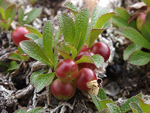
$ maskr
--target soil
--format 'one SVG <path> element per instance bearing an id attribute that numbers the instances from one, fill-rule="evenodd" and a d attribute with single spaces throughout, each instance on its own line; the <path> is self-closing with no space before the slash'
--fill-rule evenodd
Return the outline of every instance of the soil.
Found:
<path id="1" fill-rule="evenodd" d="M 75 96 L 71 99 L 67 101 L 62 101 L 55 99 L 51 93 L 50 103 L 49 105 L 47 101 L 46 88 L 38 93 L 35 90 L 34 86 L 30 85 L 30 76 L 33 68 L 32 67 L 36 61 L 31 58 L 29 62 L 24 62 L 16 61 L 19 65 L 19 69 L 12 71 L 7 71 L 9 65 L 12 60 L 8 59 L 7 57 L 9 53 L 13 52 L 18 49 L 14 44 L 11 37 L 11 33 L 13 29 L 12 26 L 9 31 L 5 32 L 0 29 L 0 113 L 12 113 L 19 109 L 23 109 L 28 110 L 35 107 L 41 107 L 45 109 L 45 112 L 49 112 L 64 113 L 91 113 L 96 112 L 96 108 L 89 96 L 85 94 L 78 90 L 76 92 Z M 108 76 L 103 79 L 103 87 L 107 94 L 109 98 L 115 101 L 121 98 L 128 98 L 141 92 L 145 94 L 150 94 L 150 77 L 149 79 L 150 73 L 150 63 L 144 66 L 138 67 L 140 66 L 134 66 L 123 60 L 123 52 L 127 46 L 132 42 L 126 39 L 124 43 L 117 46 L 117 42 L 114 42 L 113 45 L 115 48 L 115 55 L 113 61 L 107 66 L 105 74 Z M 43 18 L 53 19 L 56 15 L 58 11 L 69 12 L 62 7 L 63 0 L 39 0 L 31 6 L 35 8 L 39 7 L 48 8 L 44 10 L 43 9 L 41 14 L 38 18 L 42 21 L 42 27 L 37 29 L 42 32 L 42 28 L 44 24 Z M 122 0 L 122 7 L 127 7 L 141 0 Z M 101 35 L 107 38 L 107 30 Z M 54 18 L 53 21 L 55 26 L 59 26 L 57 22 Z M 42 69 L 43 67 L 38 64 L 37 68 Z M 30 4 L 28 1 L 24 6 L 26 6 Z M 52 13 L 48 14 L 47 9 Z M 2 63 L 4 63 L 2 67 Z"/>

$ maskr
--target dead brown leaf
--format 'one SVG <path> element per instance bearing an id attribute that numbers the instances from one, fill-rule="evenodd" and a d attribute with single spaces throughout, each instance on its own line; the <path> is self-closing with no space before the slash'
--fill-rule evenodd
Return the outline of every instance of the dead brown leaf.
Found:
<path id="1" fill-rule="evenodd" d="M 133 20 L 137 18 L 138 15 L 146 10 L 148 9 L 146 8 L 148 8 L 144 2 L 140 2 L 136 3 L 127 8 L 127 10 L 133 11 L 135 12 L 131 14 L 128 20 L 128 24 L 129 23 Z"/>

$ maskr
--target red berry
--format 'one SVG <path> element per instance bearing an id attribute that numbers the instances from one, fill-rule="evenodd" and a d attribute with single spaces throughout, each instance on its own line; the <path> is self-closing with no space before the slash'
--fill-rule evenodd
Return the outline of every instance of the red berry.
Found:
<path id="1" fill-rule="evenodd" d="M 92 46 L 91 50 L 94 54 L 98 54 L 102 56 L 103 57 L 105 62 L 107 61 L 110 55 L 110 49 L 108 45 L 102 42 L 98 42 L 96 43 Z"/>
<path id="2" fill-rule="evenodd" d="M 78 66 L 79 69 L 85 68 L 89 68 L 93 70 L 97 67 L 93 64 L 91 63 L 79 63 Z M 94 53 L 89 51 L 83 51 L 79 53 L 75 59 L 75 61 L 79 60 L 83 55 L 87 56 L 91 56 L 95 54 Z"/>
<path id="3" fill-rule="evenodd" d="M 142 13 L 140 14 L 139 14 L 138 18 L 137 16 L 136 24 L 139 31 L 141 31 L 142 27 L 145 22 L 146 16 L 146 14 Z"/>
<path id="4" fill-rule="evenodd" d="M 29 33 L 29 31 L 24 27 L 18 27 L 12 34 L 12 36 L 13 40 L 16 45 L 19 45 L 20 42 L 24 40 L 28 40 L 29 39 L 24 36 L 24 35 Z"/>
<path id="5" fill-rule="evenodd" d="M 60 100 L 67 100 L 73 97 L 75 93 L 76 89 L 74 84 L 71 82 L 64 82 L 59 79 L 55 79 L 57 80 L 54 80 L 51 86 L 51 89 L 52 93 L 55 97 L 56 98 Z"/>
<path id="6" fill-rule="evenodd" d="M 87 82 L 89 82 L 93 80 L 97 80 L 96 73 L 95 75 L 94 71 L 88 68 L 84 68 L 80 70 L 76 79 L 75 80 L 75 84 L 77 88 L 83 91 L 87 91 L 90 90 L 87 86 Z"/>
<path id="7" fill-rule="evenodd" d="M 75 79 L 78 73 L 78 67 L 75 61 L 71 59 L 65 59 L 61 61 L 57 64 L 55 72 L 58 78 L 59 78 L 64 81 L 68 81 L 67 82 L 72 80 Z"/>

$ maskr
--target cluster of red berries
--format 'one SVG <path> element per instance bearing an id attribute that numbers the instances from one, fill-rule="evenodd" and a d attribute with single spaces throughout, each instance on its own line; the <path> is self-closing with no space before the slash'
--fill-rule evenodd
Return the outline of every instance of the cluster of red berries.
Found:
<path id="1" fill-rule="evenodd" d="M 54 80 L 51 86 L 51 89 L 54 96 L 58 99 L 63 100 L 67 100 L 71 98 L 75 94 L 76 88 L 76 87 L 80 90 L 84 91 L 88 91 L 90 90 L 90 86 L 86 83 L 88 83 L 92 81 L 97 81 L 97 79 L 96 75 L 93 70 L 97 67 L 93 64 L 89 63 L 80 63 L 77 65 L 75 61 L 79 60 L 83 55 L 90 56 L 95 55 L 93 54 L 98 54 L 102 56 L 103 56 L 105 62 L 107 61 L 110 55 L 110 50 L 108 46 L 105 43 L 101 42 L 97 42 L 90 48 L 87 47 L 87 45 L 84 45 L 79 53 L 74 60 L 70 59 L 64 59 L 59 62 L 56 67 L 55 73 L 58 78 Z M 23 41 L 24 40 L 29 40 L 24 35 L 30 32 L 24 27 L 18 27 L 13 33 L 12 35 L 14 43 L 19 46 L 19 42 Z"/>
<path id="2" fill-rule="evenodd" d="M 82 48 L 80 52 L 75 59 L 75 60 L 68 59 L 64 59 L 62 60 L 57 64 L 55 72 L 57 77 L 59 77 L 55 80 L 54 80 L 51 86 L 52 94 L 58 99 L 63 100 L 67 100 L 73 97 L 75 93 L 76 89 L 76 86 L 79 90 L 84 91 L 88 91 L 91 89 L 89 88 L 87 83 L 91 81 L 96 80 L 97 82 L 97 78 L 96 75 L 93 70 L 97 67 L 93 64 L 89 63 L 80 63 L 77 65 L 75 61 L 79 60 L 83 55 L 90 56 L 94 55 L 95 54 L 99 54 L 104 57 L 104 60 L 107 61 L 110 55 L 110 50 L 108 46 L 105 43 L 101 42 L 96 42 L 91 48 L 87 48 L 87 47 L 85 44 Z"/>

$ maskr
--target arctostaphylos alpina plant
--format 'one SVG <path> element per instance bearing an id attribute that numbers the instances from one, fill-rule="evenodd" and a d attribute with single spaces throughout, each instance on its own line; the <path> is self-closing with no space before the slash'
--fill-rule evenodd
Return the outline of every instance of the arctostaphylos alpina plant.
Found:
<path id="1" fill-rule="evenodd" d="M 147 64 L 150 60 L 150 55 L 148 51 L 150 51 L 150 4 L 149 0 L 142 0 L 145 4 L 144 8 L 145 7 L 146 8 L 143 12 L 138 15 L 136 19 L 135 19 L 130 22 L 129 21 L 130 14 L 128 13 L 126 9 L 122 8 L 116 8 L 115 10 L 116 14 L 112 17 L 113 24 L 114 24 L 121 28 L 120 33 L 120 34 L 124 36 L 133 42 L 133 43 L 128 46 L 124 52 L 123 56 L 124 60 L 126 60 L 130 63 L 134 65 L 143 65 Z M 142 51 L 144 50 L 142 49 L 143 47 L 146 51 Z"/>
<path id="2" fill-rule="evenodd" d="M 53 94 L 57 99 L 64 100 L 70 99 L 74 94 L 75 93 L 76 85 L 74 82 L 79 80 L 76 80 L 77 76 L 81 76 L 78 73 L 79 70 L 77 65 L 81 63 L 89 63 L 94 64 L 96 68 L 100 67 L 104 60 L 103 56 L 99 54 L 86 55 L 82 55 L 79 59 L 75 60 L 74 60 L 80 52 L 87 51 L 87 52 L 92 50 L 88 49 L 84 50 L 84 45 L 86 45 L 85 49 L 86 48 L 92 48 L 94 42 L 103 31 L 110 27 L 111 22 L 108 20 L 116 13 L 112 12 L 108 13 L 108 11 L 106 8 L 102 8 L 98 6 L 95 7 L 93 11 L 91 19 L 91 23 L 89 23 L 89 16 L 90 14 L 89 9 L 85 8 L 79 11 L 72 3 L 68 2 L 63 6 L 68 9 L 72 12 L 73 16 L 69 16 L 69 15 L 65 13 L 61 13 L 58 17 L 59 24 L 60 28 L 58 29 L 56 33 L 54 33 L 53 25 L 50 20 L 47 21 L 44 26 L 43 30 L 43 34 L 42 38 L 39 38 L 33 33 L 26 34 L 25 36 L 29 38 L 31 40 L 26 40 L 19 43 L 19 44 L 23 51 L 31 57 L 47 65 L 51 68 L 52 72 L 50 73 L 48 72 L 44 74 L 40 73 L 35 74 L 31 75 L 31 80 L 35 87 L 37 91 L 37 92 L 41 91 L 44 87 L 50 85 L 52 82 L 52 92 Z M 96 79 L 98 78 L 92 78 L 87 81 L 88 83 L 89 84 L 84 84 L 86 88 L 89 89 L 84 91 L 90 91 L 91 88 L 93 88 L 92 83 L 96 84 L 97 83 L 92 81 L 98 80 Z M 55 89 L 62 85 L 62 88 L 69 87 L 70 87 L 70 92 L 64 90 L 65 92 L 57 90 Z M 62 33 L 64 40 L 63 42 L 59 43 L 58 42 L 58 41 L 61 34 Z M 90 73 L 92 71 L 95 76 L 95 72 L 87 67 Z M 56 74 L 57 78 L 53 83 L 53 81 Z M 84 69 L 86 67 L 83 67 L 83 71 Z M 109 53 L 108 58 L 110 54 L 111 53 Z M 95 88 L 96 90 L 99 88 Z M 93 94 L 96 95 L 98 94 Z"/>

